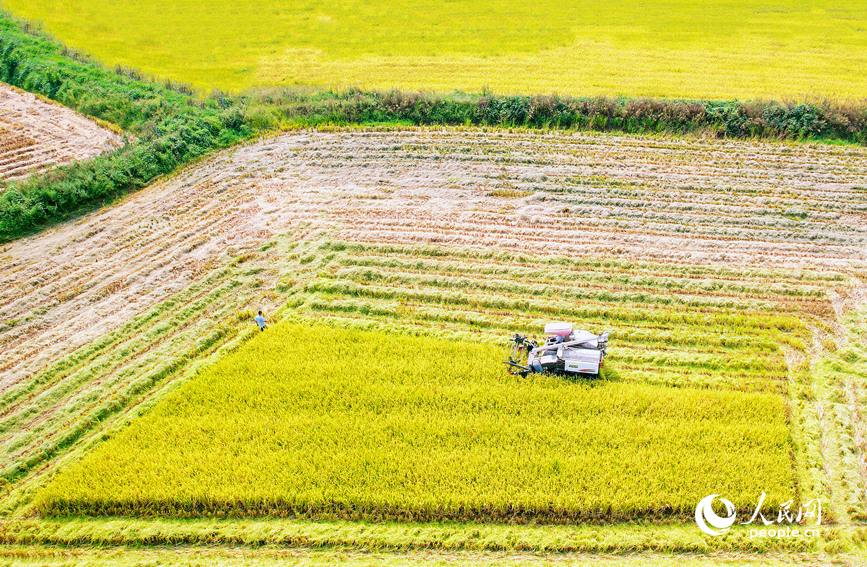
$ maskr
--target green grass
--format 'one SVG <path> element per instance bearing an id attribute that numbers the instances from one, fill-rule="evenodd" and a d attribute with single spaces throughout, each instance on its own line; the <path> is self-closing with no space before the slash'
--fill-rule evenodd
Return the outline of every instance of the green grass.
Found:
<path id="1" fill-rule="evenodd" d="M 807 4 L 794 0 L 781 0 L 771 5 L 755 0 L 733 2 L 670 0 L 649 3 L 632 0 L 563 2 L 551 0 L 530 3 L 511 0 L 394 2 L 254 1 L 153 0 L 145 3 L 81 0 L 59 3 L 48 0 L 6 0 L 3 5 L 21 17 L 44 22 L 46 29 L 71 46 L 90 52 L 109 64 L 120 63 L 207 89 L 214 87 L 235 91 L 258 85 L 301 85 L 450 90 L 479 90 L 486 85 L 498 92 L 605 94 L 702 98 L 817 97 L 860 99 L 867 90 L 867 77 L 861 72 L 867 65 L 867 5 L 820 0 Z"/>
<path id="2" fill-rule="evenodd" d="M 252 135 L 239 112 L 215 100 L 203 101 L 193 97 L 187 89 L 180 89 L 113 72 L 81 57 L 71 57 L 63 46 L 43 36 L 33 33 L 30 27 L 0 11 L 0 81 L 39 94 L 85 114 L 121 127 L 138 138 L 116 150 L 86 161 L 74 162 L 16 182 L 0 182 L 0 242 L 12 240 L 91 210 L 145 186 L 157 176 L 169 173 L 183 164 L 214 150 L 225 147 Z"/>
<path id="3" fill-rule="evenodd" d="M 151 412 L 63 473 L 37 498 L 37 507 L 47 514 L 275 515 L 412 520 L 472 519 L 500 521 L 551 521 L 688 518 L 700 497 L 715 492 L 725 495 L 746 511 L 764 489 L 772 505 L 795 496 L 784 401 L 776 395 L 679 389 L 604 381 L 575 381 L 552 378 L 523 379 L 506 375 L 500 363 L 500 350 L 484 345 L 366 331 L 286 324 L 275 326 L 166 399 Z"/>

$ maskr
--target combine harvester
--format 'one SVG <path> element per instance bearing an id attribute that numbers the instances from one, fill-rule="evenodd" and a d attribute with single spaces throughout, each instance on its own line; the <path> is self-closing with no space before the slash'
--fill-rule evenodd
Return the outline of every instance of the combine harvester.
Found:
<path id="1" fill-rule="evenodd" d="M 560 375 L 580 374 L 599 375 L 603 363 L 610 331 L 597 335 L 585 330 L 574 330 L 571 323 L 552 323 L 546 324 L 544 332 L 547 336 L 545 342 L 541 345 L 525 336 L 517 334 L 510 341 L 504 362 L 509 368 L 509 373 L 524 376 L 533 373 Z"/>

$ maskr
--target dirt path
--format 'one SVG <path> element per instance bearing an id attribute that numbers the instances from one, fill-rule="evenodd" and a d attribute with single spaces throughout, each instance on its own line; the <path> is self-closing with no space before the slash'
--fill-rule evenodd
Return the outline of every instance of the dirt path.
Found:
<path id="1" fill-rule="evenodd" d="M 772 144 L 576 134 L 546 134 L 469 131 L 414 130 L 398 132 L 291 133 L 221 153 L 108 209 L 0 247 L 0 392 L 28 377 L 70 351 L 115 328 L 197 279 L 201 273 L 294 228 L 304 227 L 310 235 L 326 231 L 339 239 L 515 249 L 648 260 L 833 270 L 863 269 L 867 264 L 867 148 Z"/>
<path id="2" fill-rule="evenodd" d="M 58 104 L 43 100 L 30 93 L 0 83 L 0 180 L 9 180 L 21 178 L 31 173 L 76 160 L 85 160 L 122 146 L 122 137 L 116 133 L 99 125 L 94 121 Z"/>

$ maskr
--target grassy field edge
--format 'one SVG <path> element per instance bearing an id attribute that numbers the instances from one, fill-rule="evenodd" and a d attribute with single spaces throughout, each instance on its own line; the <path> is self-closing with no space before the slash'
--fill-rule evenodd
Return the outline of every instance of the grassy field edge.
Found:
<path id="1" fill-rule="evenodd" d="M 792 140 L 864 144 L 867 140 L 867 111 L 864 104 L 826 100 L 705 100 L 544 94 L 526 95 L 497 95 L 487 91 L 476 93 L 453 92 L 449 93 L 402 91 L 398 89 L 367 91 L 356 89 L 309 91 L 285 88 L 259 88 L 246 91 L 239 96 L 246 118 L 252 126 L 260 130 L 330 125 L 375 124 L 501 127 L 519 127 L 537 129 L 584 130 L 650 134 L 698 135 L 719 138 Z"/>
<path id="2" fill-rule="evenodd" d="M 146 565 L 203 567 L 207 565 L 229 566 L 306 565 L 340 565 L 369 567 L 373 565 L 405 566 L 430 565 L 444 566 L 472 565 L 551 565 L 554 560 L 557 565 L 642 566 L 724 565 L 728 566 L 789 565 L 803 564 L 844 566 L 861 564 L 863 553 L 829 555 L 821 552 L 792 553 L 778 552 L 756 555 L 733 552 L 717 552 L 712 554 L 643 552 L 626 554 L 591 553 L 583 552 L 556 554 L 538 552 L 419 550 L 397 551 L 359 550 L 332 548 L 285 548 L 222 546 L 200 546 L 148 547 L 128 546 L 106 547 L 72 547 L 53 545 L 0 545 L 0 560 L 17 565 L 68 565 L 91 567 L 110 565 L 114 567 L 128 565 L 139 567 Z"/>
<path id="3" fill-rule="evenodd" d="M 121 128 L 136 138 L 117 150 L 90 160 L 59 167 L 9 184 L 0 184 L 0 222 L 0 242 L 14 240 L 99 207 L 137 189 L 214 149 L 226 147 L 252 134 L 238 111 L 227 104 L 212 100 L 199 100 L 191 91 L 171 83 L 163 84 L 145 80 L 136 73 L 120 68 L 108 70 L 83 55 L 71 51 L 5 12 L 0 11 L 0 81 L 47 98 L 89 116 Z"/>

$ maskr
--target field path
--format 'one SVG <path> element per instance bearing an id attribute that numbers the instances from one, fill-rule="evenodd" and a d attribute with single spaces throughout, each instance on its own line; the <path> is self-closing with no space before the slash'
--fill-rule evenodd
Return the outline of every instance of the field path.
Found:
<path id="1" fill-rule="evenodd" d="M 58 165 L 78 160 L 86 160 L 121 146 L 123 141 L 121 136 L 86 117 L 56 103 L 50 102 L 0 82 L 0 180 L 13 180 Z"/>

